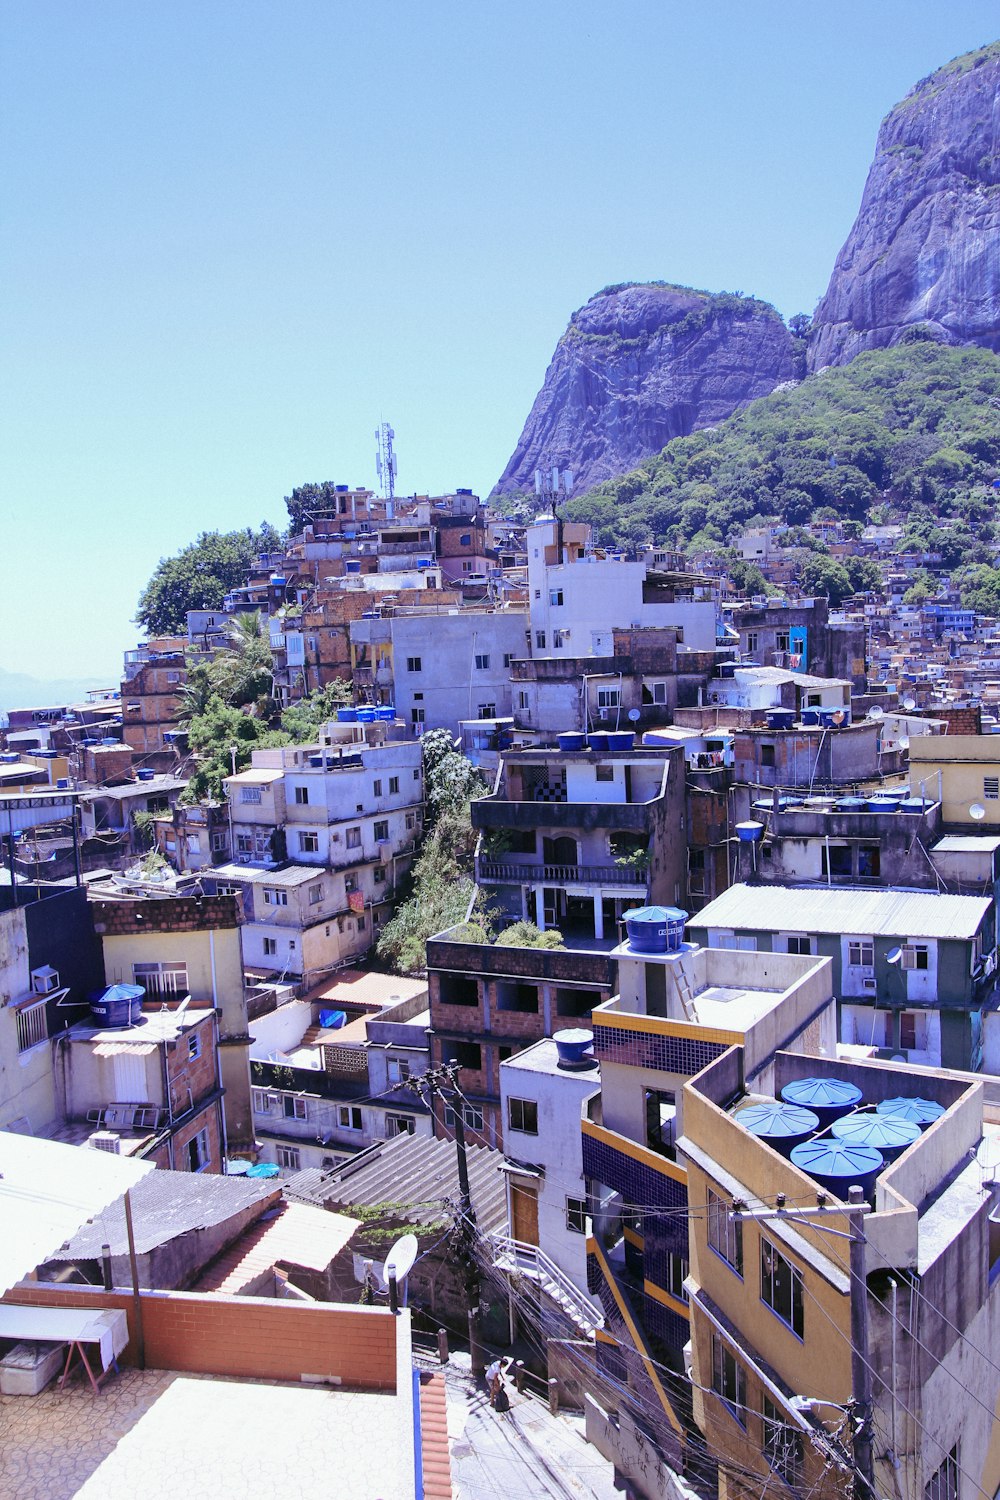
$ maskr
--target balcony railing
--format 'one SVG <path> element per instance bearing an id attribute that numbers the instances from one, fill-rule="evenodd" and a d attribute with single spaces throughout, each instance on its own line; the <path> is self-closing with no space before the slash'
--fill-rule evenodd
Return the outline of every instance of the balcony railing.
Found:
<path id="1" fill-rule="evenodd" d="M 504 883 L 538 882 L 562 886 L 567 885 L 590 884 L 608 886 L 636 887 L 644 891 L 646 887 L 646 873 L 637 869 L 610 865 L 570 864 L 532 864 L 508 862 L 479 858 L 476 865 L 477 880 L 482 881 Z"/>

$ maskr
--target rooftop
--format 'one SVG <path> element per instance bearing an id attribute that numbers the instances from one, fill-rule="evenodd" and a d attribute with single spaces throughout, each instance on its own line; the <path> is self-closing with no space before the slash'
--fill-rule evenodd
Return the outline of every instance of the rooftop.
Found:
<path id="1" fill-rule="evenodd" d="M 279 1197 L 273 1182 L 239 1176 L 208 1175 L 159 1169 L 140 1179 L 130 1190 L 136 1253 L 143 1254 L 190 1231 L 216 1224 L 266 1199 Z M 55 1260 L 99 1259 L 103 1244 L 109 1244 L 113 1256 L 127 1253 L 128 1241 L 123 1200 L 119 1199 L 67 1240 Z"/>
<path id="2" fill-rule="evenodd" d="M 308 1205 L 284 1202 L 278 1208 L 274 1217 L 266 1216 L 251 1227 L 203 1273 L 193 1287 L 197 1292 L 216 1292 L 234 1296 L 244 1294 L 271 1268 L 282 1263 L 323 1271 L 348 1244 L 358 1226 L 358 1220 Z"/>
<path id="3" fill-rule="evenodd" d="M 736 884 L 696 914 L 691 925 L 698 928 L 726 928 L 734 930 L 793 931 L 841 936 L 850 933 L 876 936 L 969 939 L 978 931 L 992 903 L 986 898 L 932 892 L 832 887 L 791 887 Z"/>
<path id="4" fill-rule="evenodd" d="M 271 886 L 297 887 L 321 877 L 326 872 L 323 866 L 309 866 L 289 865 L 281 869 L 272 869 L 268 870 L 246 865 L 229 863 L 215 867 L 210 873 L 213 879 L 229 880 L 241 880 L 252 885 Z"/>
<path id="5" fill-rule="evenodd" d="M 74 1042 L 93 1043 L 98 1055 L 109 1057 L 120 1055 L 141 1055 L 151 1053 L 156 1046 L 173 1041 L 214 1013 L 211 1006 L 201 1006 L 181 1010 L 144 1012 L 140 1021 L 127 1027 L 94 1027 L 81 1023 L 71 1026 L 65 1034 Z"/>
<path id="6" fill-rule="evenodd" d="M 157 793 L 183 790 L 187 785 L 187 780 L 179 777 L 162 774 L 148 779 L 138 780 L 121 786 L 107 787 L 81 792 L 81 801 L 88 802 L 99 800 L 125 801 L 137 796 L 147 796 Z"/>
<path id="7" fill-rule="evenodd" d="M 559 1066 L 559 1052 L 555 1041 L 551 1038 L 544 1038 L 517 1053 L 502 1064 L 503 1068 L 562 1077 L 578 1080 L 596 1090 L 600 1087 L 600 1070 L 597 1064 L 588 1068 L 567 1068 Z"/>

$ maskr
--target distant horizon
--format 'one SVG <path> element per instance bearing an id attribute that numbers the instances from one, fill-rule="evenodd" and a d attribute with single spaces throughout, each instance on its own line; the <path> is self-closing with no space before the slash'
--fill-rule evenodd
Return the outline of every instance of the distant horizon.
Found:
<path id="1" fill-rule="evenodd" d="M 375 429 L 384 417 L 396 428 L 400 494 L 441 493 L 467 486 L 485 498 L 505 467 L 569 316 L 606 285 L 658 281 L 761 298 L 787 318 L 816 307 L 857 211 L 881 119 L 920 79 L 997 34 L 996 8 L 979 0 L 892 0 L 820 13 L 780 0 L 755 15 L 654 0 L 628 0 L 614 17 L 593 0 L 513 1 L 496 13 L 433 0 L 418 11 L 391 1 L 376 13 L 312 0 L 280 13 L 264 0 L 178 0 L 161 11 L 112 0 L 14 0 L 3 16 L 12 138 L 3 257 L 11 372 L 3 408 L 8 580 L 0 616 L 0 666 L 46 680 L 117 680 L 140 593 L 160 558 L 173 555 L 201 532 L 286 522 L 282 497 L 307 481 L 375 485 Z"/>

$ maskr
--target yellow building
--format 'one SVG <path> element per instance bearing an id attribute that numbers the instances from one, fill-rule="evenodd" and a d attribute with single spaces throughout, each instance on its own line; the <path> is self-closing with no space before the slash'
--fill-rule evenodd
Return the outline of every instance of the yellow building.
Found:
<path id="1" fill-rule="evenodd" d="M 984 735 L 934 735 L 911 739 L 909 747 L 911 792 L 919 796 L 923 784 L 929 794 L 942 802 L 943 823 L 981 829 L 1000 829 L 1000 736 Z"/>

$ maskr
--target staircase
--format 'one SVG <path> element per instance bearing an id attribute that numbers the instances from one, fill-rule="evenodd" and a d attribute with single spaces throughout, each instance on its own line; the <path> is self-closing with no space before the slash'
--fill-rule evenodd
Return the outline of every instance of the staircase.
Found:
<path id="1" fill-rule="evenodd" d="M 599 1306 L 577 1287 L 570 1279 L 538 1246 L 515 1239 L 502 1233 L 489 1236 L 494 1266 L 507 1277 L 520 1276 L 532 1281 L 552 1305 L 552 1311 L 569 1322 L 577 1332 L 591 1338 L 604 1321 Z"/>

